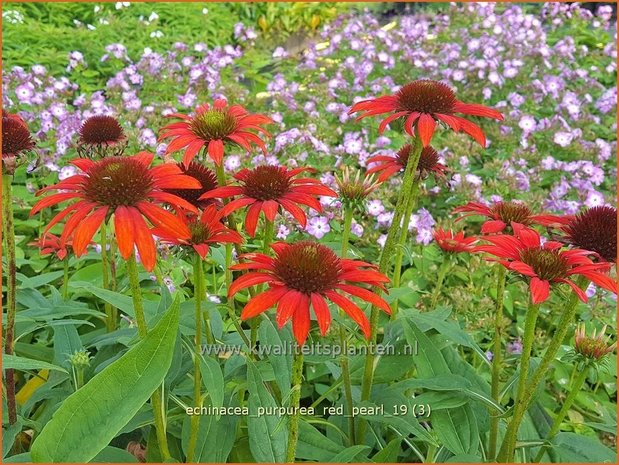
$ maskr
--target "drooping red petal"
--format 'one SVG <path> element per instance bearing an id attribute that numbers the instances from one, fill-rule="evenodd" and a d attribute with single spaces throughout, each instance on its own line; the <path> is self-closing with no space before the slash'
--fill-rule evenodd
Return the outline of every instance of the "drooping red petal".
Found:
<path id="1" fill-rule="evenodd" d="M 183 164 L 187 169 L 192 161 L 200 150 L 205 144 L 204 140 L 198 139 L 189 144 L 186 149 L 183 156 Z"/>
<path id="2" fill-rule="evenodd" d="M 515 261 L 510 263 L 509 268 L 508 266 L 509 269 L 530 277 L 536 277 L 537 275 L 533 268 L 525 263 L 520 261 Z"/>
<path id="3" fill-rule="evenodd" d="M 486 147 L 486 139 L 485 135 L 480 127 L 473 123 L 463 118 L 458 117 L 458 121 L 460 125 L 462 131 L 463 131 L 469 135 L 484 148 Z"/>
<path id="4" fill-rule="evenodd" d="M 252 272 L 242 275 L 233 282 L 230 286 L 228 293 L 228 297 L 232 296 L 241 290 L 255 285 L 264 283 L 273 280 L 273 276 L 269 274 L 263 273 Z"/>
<path id="5" fill-rule="evenodd" d="M 145 221 L 137 208 L 127 207 L 132 218 L 135 244 L 139 252 L 141 263 L 147 271 L 152 271 L 156 263 L 156 250 L 154 240 L 150 231 Z"/>
<path id="6" fill-rule="evenodd" d="M 262 208 L 263 202 L 261 201 L 257 201 L 251 205 L 248 209 L 246 213 L 245 222 L 245 228 L 251 238 L 255 237 L 255 234 L 260 213 Z"/>
<path id="7" fill-rule="evenodd" d="M 419 134 L 423 147 L 427 147 L 431 142 L 432 137 L 436 126 L 436 122 L 432 116 L 424 113 L 419 118 L 418 122 L 417 127 Z"/>
<path id="8" fill-rule="evenodd" d="M 376 294 L 366 289 L 360 287 L 347 284 L 338 284 L 336 287 L 350 294 L 360 298 L 370 303 L 383 310 L 388 314 L 391 314 L 391 309 L 389 305 L 386 301 Z"/>
<path id="9" fill-rule="evenodd" d="M 341 308 L 358 324 L 365 336 L 365 337 L 369 339 L 371 333 L 370 328 L 370 323 L 367 317 L 364 313 L 358 306 L 348 299 L 334 291 L 326 291 L 325 294 L 328 298 Z"/>
<path id="10" fill-rule="evenodd" d="M 294 313 L 298 305 L 298 303 L 301 299 L 301 293 L 295 290 L 290 290 L 282 296 L 277 307 L 276 314 L 276 322 L 280 330 L 290 319 Z"/>
<path id="11" fill-rule="evenodd" d="M 211 140 L 208 145 L 208 149 L 207 150 L 209 155 L 216 165 L 220 166 L 222 164 L 224 153 L 224 145 L 222 140 Z"/>
<path id="12" fill-rule="evenodd" d="M 491 220 L 484 223 L 481 228 L 481 233 L 485 234 L 489 234 L 501 232 L 505 229 L 506 225 L 503 221 L 499 220 Z"/>
<path id="13" fill-rule="evenodd" d="M 297 307 L 293 313 L 292 320 L 293 333 L 298 344 L 303 345 L 307 338 L 310 329 L 311 323 L 309 309 L 309 298 L 306 294 L 300 293 L 298 298 Z"/>
<path id="14" fill-rule="evenodd" d="M 85 253 L 88 245 L 91 241 L 95 233 L 104 221 L 108 211 L 108 207 L 100 207 L 80 223 L 76 228 L 72 243 L 75 255 L 79 257 Z"/>
<path id="15" fill-rule="evenodd" d="M 323 337 L 327 332 L 331 322 L 331 314 L 329 308 L 322 295 L 315 293 L 311 293 L 311 303 L 314 310 L 321 334 Z"/>
<path id="16" fill-rule="evenodd" d="M 57 204 L 69 199 L 78 198 L 82 198 L 81 195 L 74 192 L 70 192 L 66 193 L 60 193 L 51 195 L 40 200 L 34 205 L 30 213 L 31 217 L 43 209 Z"/>
<path id="17" fill-rule="evenodd" d="M 469 104 L 457 101 L 454 106 L 454 111 L 460 113 L 469 115 L 485 117 L 495 119 L 501 121 L 504 119 L 503 115 L 498 111 L 480 104 Z"/>
<path id="18" fill-rule="evenodd" d="M 133 220 L 128 208 L 125 206 L 118 206 L 114 213 L 114 227 L 119 251 L 122 257 L 126 260 L 130 257 L 134 250 L 134 243 Z"/>
<path id="19" fill-rule="evenodd" d="M 581 301 L 585 303 L 589 300 L 585 292 L 578 286 L 575 283 L 568 279 L 559 278 L 559 279 L 554 280 L 557 282 L 561 282 L 569 285 L 573 290 Z"/>
<path id="20" fill-rule="evenodd" d="M 227 216 L 233 212 L 248 205 L 254 204 L 256 201 L 255 199 L 242 197 L 243 198 L 236 199 L 230 202 L 223 207 L 220 212 L 221 216 L 223 217 Z"/>
<path id="21" fill-rule="evenodd" d="M 299 223 L 303 228 L 307 227 L 305 226 L 307 221 L 306 216 L 302 209 L 293 202 L 286 199 L 280 199 L 279 202 L 285 210 L 289 212 Z"/>
<path id="22" fill-rule="evenodd" d="M 532 301 L 533 304 L 537 304 L 546 301 L 549 296 L 550 290 L 550 286 L 548 281 L 539 279 L 538 277 L 533 277 L 530 282 L 530 286 Z"/>
<path id="23" fill-rule="evenodd" d="M 147 202 L 138 202 L 137 207 L 142 214 L 151 221 L 152 224 L 162 229 L 171 235 L 179 239 L 187 239 L 191 237 L 191 232 L 186 224 L 180 219 L 162 208 Z"/>
<path id="24" fill-rule="evenodd" d="M 287 291 L 286 287 L 275 287 L 253 297 L 244 307 L 241 314 L 241 319 L 246 320 L 254 317 L 265 311 L 274 305 Z"/>
<path id="25" fill-rule="evenodd" d="M 406 111 L 401 111 L 393 114 L 385 118 L 380 124 L 378 130 L 379 134 L 383 134 L 384 131 L 389 124 L 390 123 L 395 120 L 403 116 L 408 114 L 408 112 Z"/>

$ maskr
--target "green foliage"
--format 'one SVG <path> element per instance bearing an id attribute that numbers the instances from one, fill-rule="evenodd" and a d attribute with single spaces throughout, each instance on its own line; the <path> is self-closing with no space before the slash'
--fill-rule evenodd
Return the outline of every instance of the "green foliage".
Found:
<path id="1" fill-rule="evenodd" d="M 146 337 L 116 361 L 108 366 L 85 385 L 65 400 L 38 436 L 32 446 L 32 457 L 34 462 L 88 462 L 104 449 L 132 417 L 136 414 L 162 381 L 169 368 L 172 358 L 172 351 L 177 335 L 180 302 L 177 298 L 164 316 Z"/>

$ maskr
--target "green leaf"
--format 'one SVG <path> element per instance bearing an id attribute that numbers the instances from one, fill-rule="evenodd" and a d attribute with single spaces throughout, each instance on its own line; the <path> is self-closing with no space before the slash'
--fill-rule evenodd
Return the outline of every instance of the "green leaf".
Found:
<path id="1" fill-rule="evenodd" d="M 221 368 L 217 360 L 209 356 L 205 357 L 199 355 L 201 359 L 200 362 L 200 371 L 203 383 L 210 398 L 212 406 L 219 408 L 223 406 L 224 394 L 224 380 Z M 220 415 L 217 415 L 216 419 L 220 419 Z"/>
<path id="2" fill-rule="evenodd" d="M 84 386 L 66 399 L 43 429 L 32 445 L 31 453 L 34 462 L 72 462 L 81 463 L 88 462 L 104 449 L 123 427 L 130 421 L 161 383 L 170 365 L 178 331 L 179 303 L 178 296 L 166 314 L 144 339 L 94 377 Z"/>
<path id="3" fill-rule="evenodd" d="M 460 454 L 451 457 L 445 460 L 445 463 L 482 463 L 483 459 L 480 456 L 468 454 Z"/>
<path id="4" fill-rule="evenodd" d="M 317 429 L 302 418 L 299 425 L 299 436 L 296 454 L 296 458 L 321 462 L 324 462 L 332 458 L 335 454 L 339 454 L 344 448 L 342 445 L 338 444 L 324 435 Z"/>
<path id="5" fill-rule="evenodd" d="M 266 387 L 260 372 L 254 363 L 248 361 L 248 378 L 247 378 L 249 397 L 248 405 L 250 414 L 247 420 L 248 428 L 250 449 L 254 458 L 258 462 L 283 462 L 285 458 L 288 436 L 287 428 L 279 426 L 280 418 L 274 415 L 264 415 L 258 416 L 258 409 L 262 407 L 267 408 L 277 408 L 276 402 Z"/>
<path id="6" fill-rule="evenodd" d="M 352 461 L 361 453 L 365 450 L 370 448 L 366 445 L 355 445 L 357 446 L 352 446 L 345 449 L 334 456 L 334 457 L 327 461 L 329 463 L 348 463 Z"/>
<path id="7" fill-rule="evenodd" d="M 69 356 L 83 348 L 83 346 L 75 326 L 60 326 L 54 327 L 53 345 L 54 349 L 54 363 L 62 366 L 68 370 L 72 369 L 69 360 Z"/>
<path id="8" fill-rule="evenodd" d="M 398 463 L 398 457 L 401 451 L 401 446 L 402 438 L 395 438 L 388 443 L 387 446 L 377 453 L 372 457 L 372 461 L 376 463 Z"/>
<path id="9" fill-rule="evenodd" d="M 281 392 L 285 393 L 290 391 L 290 384 L 292 364 L 292 355 L 285 350 L 284 353 L 276 355 L 270 352 L 267 354 L 268 360 L 273 368 L 275 380 Z M 264 317 L 259 329 L 259 339 L 265 346 L 276 347 L 286 347 L 286 343 L 293 341 L 288 330 L 278 331 L 270 318 Z"/>
<path id="10" fill-rule="evenodd" d="M 617 453 L 605 446 L 597 440 L 592 438 L 574 433 L 564 432 L 556 435 L 552 441 L 553 448 L 558 454 L 561 462 L 582 463 L 617 463 Z"/>
<path id="11" fill-rule="evenodd" d="M 125 450 L 115 447 L 110 446 L 106 447 L 90 461 L 93 463 L 139 463 L 136 457 Z"/>
<path id="12" fill-rule="evenodd" d="M 235 434 L 230 433 L 235 431 L 238 417 L 225 415 L 218 420 L 212 415 L 202 415 L 200 418 L 194 461 L 198 463 L 226 463 L 235 441 Z M 186 456 L 189 442 L 191 416 L 188 415 L 185 419 L 182 430 L 182 447 Z M 204 403 L 205 407 L 211 404 Z"/>
<path id="13" fill-rule="evenodd" d="M 476 454 L 479 447 L 479 429 L 471 406 L 467 404 L 456 408 L 432 411 L 431 418 L 433 428 L 442 444 L 450 451 L 455 454 Z M 417 343 L 418 355 L 415 359 L 419 378 L 431 378 L 452 373 L 442 353 L 432 342 L 413 322 L 402 320 L 403 326 L 407 341 L 411 344 Z"/>
<path id="14" fill-rule="evenodd" d="M 65 373 L 69 373 L 65 369 L 57 365 L 38 360 L 31 359 L 14 355 L 2 354 L 2 366 L 3 370 L 9 369 L 13 369 L 21 371 L 36 370 L 45 369 L 61 371 Z"/>
<path id="15" fill-rule="evenodd" d="M 18 417 L 17 421 L 15 424 L 2 428 L 2 458 L 4 459 L 10 452 L 15 440 L 15 438 L 20 431 L 21 433 L 22 426 L 23 426 L 20 418 Z"/>

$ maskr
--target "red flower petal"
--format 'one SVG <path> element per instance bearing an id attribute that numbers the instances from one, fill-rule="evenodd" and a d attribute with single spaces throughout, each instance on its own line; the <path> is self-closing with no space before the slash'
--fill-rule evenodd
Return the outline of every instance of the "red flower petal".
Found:
<path id="1" fill-rule="evenodd" d="M 386 301 L 376 294 L 366 289 L 359 287 L 347 284 L 338 284 L 336 287 L 350 294 L 360 298 L 367 302 L 371 303 L 377 307 L 383 309 L 387 314 L 391 314 L 391 309 L 389 305 Z"/>
<path id="2" fill-rule="evenodd" d="M 108 211 L 108 207 L 102 207 L 96 210 L 76 227 L 73 242 L 73 250 L 78 257 L 84 254 L 88 245 L 91 241 L 95 233 L 104 221 Z"/>
<path id="3" fill-rule="evenodd" d="M 348 299 L 334 291 L 326 291 L 325 294 L 328 298 L 341 308 L 358 324 L 365 336 L 365 337 L 369 339 L 371 333 L 369 320 L 362 310 L 356 305 Z"/>
<path id="4" fill-rule="evenodd" d="M 311 325 L 309 309 L 309 299 L 307 295 L 300 293 L 292 319 L 293 333 L 298 344 L 303 345 L 307 338 Z"/>
<path id="5" fill-rule="evenodd" d="M 311 303 L 314 310 L 321 334 L 323 337 L 327 332 L 331 322 L 331 314 L 329 308 L 322 295 L 315 293 L 311 293 Z"/>
<path id="6" fill-rule="evenodd" d="M 530 286 L 532 301 L 533 304 L 543 303 L 549 297 L 550 287 L 549 282 L 545 280 L 542 280 L 537 277 L 533 277 L 530 282 Z"/>
<path id="7" fill-rule="evenodd" d="M 255 285 L 264 283 L 273 280 L 273 276 L 265 273 L 261 273 L 251 272 L 243 275 L 236 279 L 230 286 L 228 293 L 228 297 L 232 296 L 241 290 Z"/>
<path id="8" fill-rule="evenodd" d="M 156 250 L 154 241 L 151 233 L 145 221 L 142 217 L 138 209 L 132 207 L 128 207 L 128 210 L 132 218 L 134 235 L 134 241 L 139 253 L 141 262 L 144 267 L 147 271 L 152 271 L 156 263 Z"/>
<path id="9" fill-rule="evenodd" d="M 275 287 L 255 296 L 246 304 L 241 313 L 241 319 L 246 320 L 254 317 L 265 311 L 274 305 L 287 291 L 287 289 L 283 287 Z"/>
<path id="10" fill-rule="evenodd" d="M 419 119 L 417 127 L 421 141 L 424 147 L 430 145 L 433 134 L 436 126 L 436 122 L 432 116 L 428 114 L 422 114 Z"/>
<path id="11" fill-rule="evenodd" d="M 222 164 L 224 153 L 224 145 L 222 140 L 211 140 L 208 145 L 208 149 L 207 150 L 209 155 L 216 165 L 220 166 Z"/>
<path id="12" fill-rule="evenodd" d="M 501 232 L 505 229 L 506 225 L 503 221 L 499 220 L 490 220 L 492 221 L 487 221 L 482 225 L 481 229 L 481 233 L 485 234 L 489 234 Z"/>
<path id="13" fill-rule="evenodd" d="M 130 257 L 134 250 L 134 237 L 132 216 L 128 208 L 124 206 L 118 206 L 114 213 L 114 225 L 115 233 L 120 254 L 126 260 Z"/>

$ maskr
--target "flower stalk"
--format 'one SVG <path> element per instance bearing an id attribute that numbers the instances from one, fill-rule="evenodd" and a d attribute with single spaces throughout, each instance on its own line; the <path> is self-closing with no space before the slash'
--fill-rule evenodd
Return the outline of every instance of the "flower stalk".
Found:
<path id="1" fill-rule="evenodd" d="M 441 292 L 445 278 L 447 274 L 451 268 L 451 255 L 446 256 L 438 269 L 437 280 L 433 290 L 431 302 L 430 309 L 435 310 L 441 293 Z"/>
<path id="2" fill-rule="evenodd" d="M 413 138 L 413 147 L 411 155 L 404 174 L 402 186 L 398 200 L 395 207 L 394 216 L 385 243 L 381 256 L 379 264 L 379 271 L 384 274 L 388 268 L 397 241 L 399 237 L 400 227 L 406 227 L 406 225 L 401 225 L 402 219 L 407 208 L 410 197 L 413 195 L 413 188 L 415 181 L 415 175 L 422 149 L 421 139 L 418 137 Z M 361 401 L 369 400 L 373 381 L 375 356 L 374 351 L 369 351 L 366 357 L 362 385 Z M 370 346 L 376 346 L 377 337 L 379 312 L 377 307 L 373 306 L 371 312 L 370 321 L 371 333 L 369 343 Z M 360 444 L 364 443 L 366 424 L 362 420 L 357 427 L 357 443 Z"/>
<path id="3" fill-rule="evenodd" d="M 134 253 L 127 259 L 126 263 L 133 303 L 137 328 L 140 339 L 144 339 L 148 332 L 144 309 L 138 272 Z M 153 409 L 156 433 L 157 438 L 163 460 L 167 460 L 171 458 L 167 442 L 165 423 L 165 413 L 163 409 L 162 396 L 163 392 L 161 386 L 153 394 L 151 398 L 151 404 Z"/>
<path id="4" fill-rule="evenodd" d="M 103 288 L 107 290 L 111 290 L 109 276 L 110 275 L 109 258 L 107 247 L 108 243 L 107 232 L 107 224 L 104 220 L 101 225 L 100 233 L 101 256 Z M 106 327 L 108 332 L 113 332 L 116 328 L 116 323 L 115 310 L 109 302 L 105 302 L 104 305 L 106 316 Z"/>
<path id="5" fill-rule="evenodd" d="M 531 303 L 526 313 L 523 341 L 523 347 L 520 364 L 520 368 L 517 393 L 514 405 L 514 414 L 507 430 L 502 448 L 498 458 L 498 462 L 512 462 L 514 455 L 517 437 L 518 428 L 526 411 L 526 401 L 527 381 L 531 355 L 535 332 L 535 328 L 540 305 Z"/>
<path id="6" fill-rule="evenodd" d="M 546 437 L 546 441 L 550 441 L 559 432 L 561 424 L 567 415 L 581 389 L 587 378 L 589 367 L 585 366 L 579 373 L 574 380 L 567 396 L 560 410 L 554 420 L 551 428 Z M 540 449 L 533 461 L 535 463 L 540 462 L 549 445 L 544 444 Z"/>
<path id="7" fill-rule="evenodd" d="M 12 175 L 6 174 L 2 174 L 2 208 L 3 234 L 6 243 L 8 271 L 7 276 L 7 320 L 5 336 L 5 353 L 9 355 L 13 354 L 13 350 L 15 334 L 16 302 L 16 257 L 13 210 L 12 199 Z M 17 422 L 14 369 L 6 369 L 6 384 L 7 404 L 9 423 L 11 426 Z"/>
<path id="8" fill-rule="evenodd" d="M 498 263 L 496 269 L 497 282 L 495 315 L 494 324 L 494 337 L 493 348 L 491 388 L 491 395 L 493 400 L 498 403 L 500 396 L 500 378 L 502 363 L 503 314 L 504 298 L 506 275 L 506 268 Z M 489 458 L 493 460 L 496 455 L 498 428 L 500 419 L 496 414 L 491 412 L 489 440 Z"/>
<path id="9" fill-rule="evenodd" d="M 514 451 L 513 446 L 510 446 L 510 441 L 515 444 L 518 428 L 531 401 L 538 385 L 544 378 L 552 362 L 555 358 L 561 345 L 564 340 L 577 309 L 579 300 L 576 292 L 573 292 L 562 314 L 556 330 L 542 359 L 532 376 L 526 387 L 522 400 L 522 409 L 515 411 L 510 422 L 497 459 L 498 462 L 508 462 L 512 460 Z M 579 276 L 576 281 L 577 286 L 583 289 L 587 286 L 588 281 L 584 276 Z"/>
<path id="10" fill-rule="evenodd" d="M 294 463 L 298 441 L 300 413 L 299 409 L 300 403 L 302 378 L 303 372 L 303 356 L 302 347 L 295 343 L 295 349 L 293 358 L 292 375 L 292 392 L 290 398 L 290 405 L 293 411 L 289 421 L 289 432 L 286 456 L 286 463 Z"/>
<path id="11" fill-rule="evenodd" d="M 413 210 L 417 204 L 419 193 L 421 177 L 415 176 L 412 187 L 412 191 L 407 203 L 403 218 L 398 244 L 395 252 L 396 254 L 394 272 L 392 282 L 392 287 L 397 288 L 400 286 L 400 282 L 402 270 L 402 265 L 405 246 L 408 234 L 408 227 Z M 399 302 L 397 297 L 392 304 L 392 312 L 391 319 L 394 321 L 397 315 Z"/>
<path id="12" fill-rule="evenodd" d="M 202 384 L 200 366 L 200 360 L 202 349 L 202 303 L 205 292 L 203 270 L 201 258 L 196 252 L 193 269 L 194 293 L 195 306 L 194 371 L 194 407 L 201 407 L 201 386 Z M 197 442 L 200 419 L 198 415 L 191 416 L 189 444 L 188 446 L 187 459 L 188 462 L 193 462 Z M 212 343 L 212 332 L 209 338 L 210 329 L 207 324 L 207 340 L 211 339 L 208 343 Z"/>
<path id="13" fill-rule="evenodd" d="M 350 440 L 350 446 L 354 445 L 355 437 L 355 424 L 353 414 L 353 405 L 352 386 L 348 355 L 348 344 L 346 330 L 344 324 L 339 324 L 339 335 L 342 352 L 341 365 L 345 399 L 347 409 L 348 421 L 348 436 Z M 349 245 L 349 236 L 353 218 L 354 210 L 352 206 L 346 206 L 344 212 L 344 219 L 342 233 L 341 258 L 346 258 Z"/>

